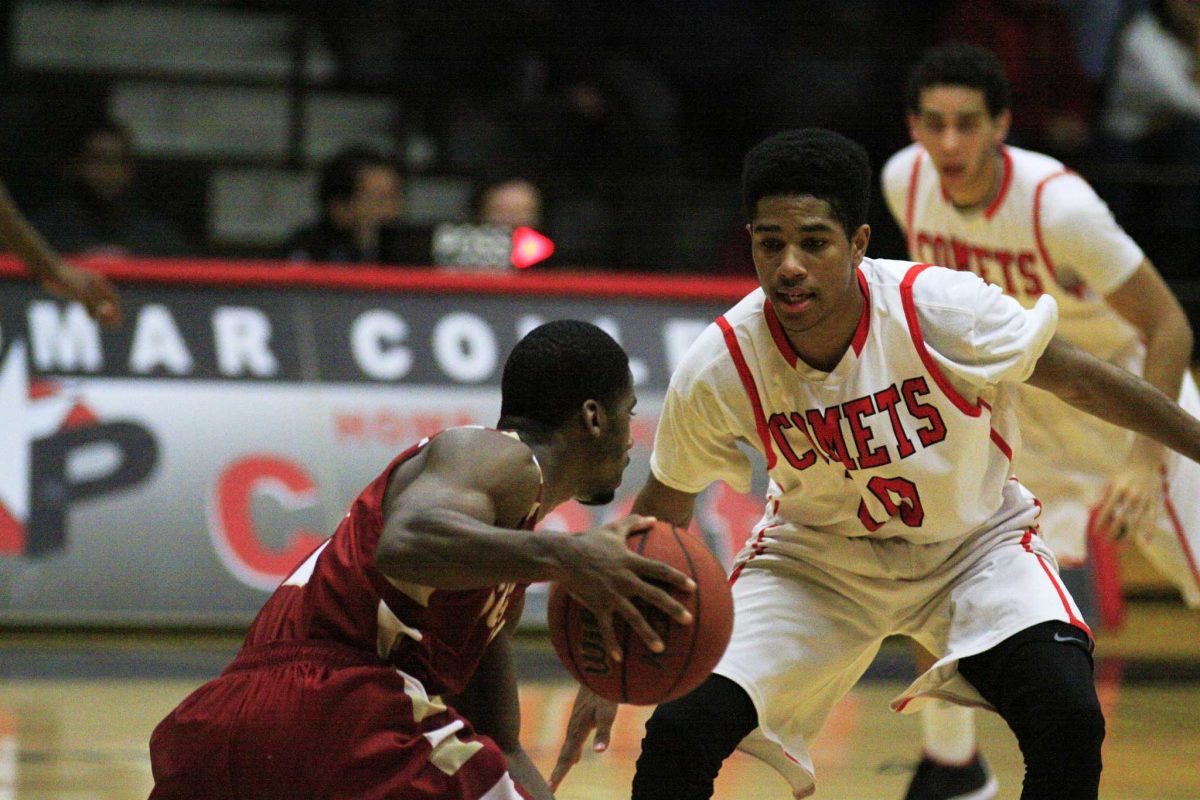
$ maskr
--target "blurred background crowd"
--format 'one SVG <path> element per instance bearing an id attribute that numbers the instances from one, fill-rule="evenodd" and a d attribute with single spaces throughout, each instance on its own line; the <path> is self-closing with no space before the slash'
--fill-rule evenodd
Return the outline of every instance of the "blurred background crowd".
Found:
<path id="1" fill-rule="evenodd" d="M 0 178 L 45 237 L 63 253 L 243 257 L 424 266 L 436 262 L 438 224 L 471 222 L 537 228 L 557 244 L 550 268 L 750 275 L 738 198 L 739 156 L 755 141 L 783 127 L 831 126 L 867 146 L 875 167 L 908 141 L 901 96 L 909 66 L 926 46 L 957 38 L 990 48 L 1001 58 L 1013 86 L 1014 126 L 1010 142 L 1055 155 L 1089 179 L 1168 279 L 1190 279 L 1200 264 L 1200 7 L 1196 0 L 665 0 L 620 4 L 588 0 L 209 0 L 16 0 L 3 6 Z M 877 196 L 872 213 L 874 256 L 904 257 L 903 241 Z"/>

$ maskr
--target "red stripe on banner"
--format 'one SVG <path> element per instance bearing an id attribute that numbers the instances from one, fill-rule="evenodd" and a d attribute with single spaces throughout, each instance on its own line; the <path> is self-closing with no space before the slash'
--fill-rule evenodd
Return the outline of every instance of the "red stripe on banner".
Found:
<path id="1" fill-rule="evenodd" d="M 759 396 L 750 370 L 742 352 L 735 333 L 723 315 L 715 321 L 721 330 L 727 347 L 752 407 L 757 431 L 763 446 L 768 470 L 773 469 L 777 460 L 774 450 L 771 445 L 770 434 Z"/>
<path id="2" fill-rule="evenodd" d="M 555 271 L 532 269 L 502 273 L 468 273 L 432 268 L 300 264 L 284 261 L 185 259 L 106 259 L 83 257 L 71 262 L 94 270 L 119 282 L 163 284 L 269 287 L 289 287 L 499 295 L 573 295 L 615 297 L 635 297 L 711 301 L 740 299 L 758 286 L 754 278 L 743 278 L 573 271 Z M 0 257 L 0 278 L 31 278 L 20 263 L 9 255 Z"/>
<path id="3" fill-rule="evenodd" d="M 1065 589 L 1059 580 L 1055 572 L 1040 555 L 1033 550 L 1030 543 L 1033 536 L 1037 535 L 1035 529 L 1027 529 L 1021 542 L 1023 548 L 1037 559 L 1040 566 L 1054 587 L 1067 614 L 1069 624 L 1079 628 L 1087 634 L 1090 639 L 1094 639 L 1092 632 L 1088 625 L 1074 614 Z"/>
<path id="4" fill-rule="evenodd" d="M 915 348 L 922 362 L 941 390 L 954 404 L 961 411 L 968 416 L 977 417 L 983 412 L 979 405 L 973 405 L 957 391 L 944 375 L 926 348 L 920 326 L 913 298 L 913 285 L 920 274 L 932 265 L 926 264 L 918 264 L 909 269 L 902 281 L 900 288 L 903 307 Z"/>

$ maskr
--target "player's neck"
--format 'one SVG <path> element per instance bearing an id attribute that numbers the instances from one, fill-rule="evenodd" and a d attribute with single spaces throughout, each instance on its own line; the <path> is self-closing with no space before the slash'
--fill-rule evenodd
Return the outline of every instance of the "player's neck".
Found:
<path id="1" fill-rule="evenodd" d="M 833 315 L 822 328 L 803 331 L 785 331 L 794 352 L 806 365 L 822 372 L 832 372 L 840 362 L 853 341 L 865 309 L 865 297 L 856 279 L 849 289 L 853 299 L 846 302 L 848 313 Z"/>
<path id="2" fill-rule="evenodd" d="M 998 148 L 992 151 L 992 157 L 986 160 L 978 183 L 968 188 L 958 196 L 950 195 L 950 200 L 955 209 L 961 212 L 969 212 L 976 211 L 989 207 L 996 198 L 1002 185 L 1004 172 L 1003 157 Z"/>

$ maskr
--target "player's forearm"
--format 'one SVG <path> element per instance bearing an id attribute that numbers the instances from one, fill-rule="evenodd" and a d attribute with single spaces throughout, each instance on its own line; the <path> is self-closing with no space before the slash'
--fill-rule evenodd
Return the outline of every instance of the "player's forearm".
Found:
<path id="1" fill-rule="evenodd" d="M 540 772 L 524 750 L 518 746 L 515 750 L 505 752 L 510 776 L 536 800 L 554 800 L 554 795 Z"/>
<path id="2" fill-rule="evenodd" d="M 39 278 L 51 277 L 59 258 L 49 246 L 27 221 L 3 186 L 0 186 L 0 239 Z"/>
<path id="3" fill-rule="evenodd" d="M 376 552 L 375 564 L 387 577 L 442 589 L 468 589 L 508 582 L 528 583 L 558 579 L 569 559 L 570 536 L 562 533 L 507 529 L 487 524 L 464 513 L 443 509 L 432 509 L 389 520 Z"/>
<path id="4" fill-rule="evenodd" d="M 693 514 L 696 495 L 682 492 L 667 486 L 651 475 L 635 499 L 632 509 L 632 513 L 655 517 L 685 530 L 690 523 Z"/>
<path id="5" fill-rule="evenodd" d="M 1161 313 L 1152 329 L 1144 332 L 1146 343 L 1146 352 L 1143 370 L 1143 378 L 1171 398 L 1178 397 L 1184 374 L 1191 364 L 1194 342 L 1193 332 L 1182 309 L 1177 304 Z"/>
<path id="6" fill-rule="evenodd" d="M 1170 397 L 1146 381 L 1121 368 L 1090 356 L 1072 347 L 1066 357 L 1060 358 L 1064 350 L 1051 355 L 1049 348 L 1030 380 L 1031 384 L 1052 392 L 1074 407 L 1113 424 L 1130 430 L 1180 453 L 1195 461 L 1200 461 L 1200 422 L 1185 411 Z"/>

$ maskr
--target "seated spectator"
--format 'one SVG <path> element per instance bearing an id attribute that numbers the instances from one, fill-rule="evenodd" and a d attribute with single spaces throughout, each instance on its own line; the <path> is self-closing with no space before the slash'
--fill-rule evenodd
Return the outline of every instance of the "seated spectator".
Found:
<path id="1" fill-rule="evenodd" d="M 476 184 L 471 200 L 471 219 L 466 222 L 444 222 L 432 227 L 432 259 L 437 266 L 479 270 L 500 270 L 546 264 L 553 254 L 555 246 L 543 233 L 543 195 L 539 186 L 524 176 L 506 176 L 482 177 Z"/>
<path id="2" fill-rule="evenodd" d="M 124 125 L 110 119 L 81 128 L 72 139 L 66 178 L 66 191 L 56 203 L 31 216 L 36 227 L 54 248 L 65 253 L 149 256 L 184 256 L 190 252 L 184 237 L 174 224 L 143 207 L 137 199 L 135 188 L 136 171 L 132 135 Z"/>
<path id="3" fill-rule="evenodd" d="M 540 188 L 531 180 L 520 176 L 480 181 L 472 199 L 472 208 L 475 221 L 480 224 L 504 225 L 514 227 L 524 226 L 540 229 L 542 225 L 543 196 Z"/>
<path id="4" fill-rule="evenodd" d="M 285 257 L 290 260 L 337 263 L 426 264 L 429 257 L 428 242 L 414 246 L 402 223 L 404 209 L 403 178 L 394 163 L 368 148 L 353 146 L 336 155 L 323 169 L 318 190 L 320 213 L 318 220 L 294 233 L 285 248 Z"/>
<path id="5" fill-rule="evenodd" d="M 1100 121 L 1104 142 L 1098 157 L 1111 161 L 1152 166 L 1136 185 L 1120 187 L 1109 198 L 1117 217 L 1130 216 L 1129 227 L 1146 229 L 1141 236 L 1156 263 L 1167 275 L 1192 276 L 1195 267 L 1196 249 L 1200 244 L 1200 187 L 1195 180 L 1195 170 L 1200 161 L 1200 58 L 1200 7 L 1188 0 L 1157 0 L 1131 18 L 1120 37 L 1106 104 Z"/>

